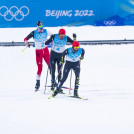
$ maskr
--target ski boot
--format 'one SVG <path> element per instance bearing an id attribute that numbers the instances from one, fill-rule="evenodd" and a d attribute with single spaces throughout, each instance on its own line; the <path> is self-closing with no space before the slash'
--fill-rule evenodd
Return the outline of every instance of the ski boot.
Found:
<path id="1" fill-rule="evenodd" d="M 51 91 L 53 92 L 55 88 L 55 86 L 56 88 L 58 84 L 52 80 L 51 83 Z"/>
<path id="2" fill-rule="evenodd" d="M 52 97 L 54 97 L 59 93 L 59 89 L 57 89 L 52 93 Z"/>
<path id="3" fill-rule="evenodd" d="M 40 80 L 36 80 L 35 91 L 35 92 L 39 90 L 40 84 Z"/>
<path id="4" fill-rule="evenodd" d="M 78 89 L 74 89 L 74 96 L 75 98 L 79 98 L 78 91 Z"/>
<path id="5" fill-rule="evenodd" d="M 59 93 L 61 94 L 65 94 L 62 89 L 59 89 Z"/>
<path id="6" fill-rule="evenodd" d="M 57 87 L 59 93 L 61 94 L 65 94 L 61 88 L 61 83 L 59 81 L 58 84 L 56 83 L 55 87 Z"/>
<path id="7" fill-rule="evenodd" d="M 53 92 L 55 88 L 54 83 L 53 79 L 52 81 L 51 79 L 51 89 L 49 89 Z"/>

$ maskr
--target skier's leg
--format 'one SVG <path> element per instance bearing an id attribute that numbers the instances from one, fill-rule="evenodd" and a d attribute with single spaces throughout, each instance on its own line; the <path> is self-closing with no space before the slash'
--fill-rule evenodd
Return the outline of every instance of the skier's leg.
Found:
<path id="1" fill-rule="evenodd" d="M 50 62 L 51 72 L 51 90 L 54 90 L 55 76 L 55 67 L 56 61 L 55 57 L 51 54 L 50 58 Z"/>
<path id="2" fill-rule="evenodd" d="M 57 58 L 57 66 L 59 74 L 58 75 L 58 84 L 60 82 L 62 75 L 62 69 L 61 71 L 62 64 L 60 63 L 61 59 L 62 58 Z M 61 90 L 58 92 L 63 93 L 63 90 L 62 89 L 58 89 Z"/>
<path id="3" fill-rule="evenodd" d="M 78 91 L 79 85 L 79 81 L 80 77 L 79 79 L 80 73 L 80 64 L 78 62 L 77 65 L 76 64 L 73 68 L 75 75 L 75 81 L 74 94 L 75 97 L 78 97 Z"/>
<path id="4" fill-rule="evenodd" d="M 36 50 L 36 61 L 38 68 L 36 79 L 36 87 L 35 85 L 36 90 L 38 90 L 40 86 L 40 78 L 42 70 L 42 61 L 43 55 L 42 50 Z"/>
<path id="5" fill-rule="evenodd" d="M 37 75 L 39 75 L 40 77 L 42 70 L 42 65 L 43 67 L 42 62 L 43 54 L 42 50 L 36 50 L 36 61 L 38 68 Z"/>
<path id="6" fill-rule="evenodd" d="M 48 48 L 47 47 L 43 49 L 43 56 L 46 63 L 47 64 L 50 71 L 50 75 L 51 73 L 50 60 L 50 54 Z"/>
<path id="7" fill-rule="evenodd" d="M 47 65 L 50 66 L 50 54 L 48 48 L 47 47 L 43 49 L 43 53 L 44 59 Z"/>
<path id="8" fill-rule="evenodd" d="M 60 71 L 60 70 L 62 66 L 62 64 L 60 64 L 61 58 L 58 58 L 57 61 L 58 73 L 59 73 L 58 76 L 58 84 L 61 79 L 62 73 L 62 71 Z"/>
<path id="9" fill-rule="evenodd" d="M 68 76 L 69 72 L 71 68 L 71 66 L 70 68 L 66 62 L 63 73 L 63 77 L 58 84 L 57 88 L 53 94 L 51 95 L 54 96 L 55 96 L 59 93 L 62 86 L 66 80 Z"/>

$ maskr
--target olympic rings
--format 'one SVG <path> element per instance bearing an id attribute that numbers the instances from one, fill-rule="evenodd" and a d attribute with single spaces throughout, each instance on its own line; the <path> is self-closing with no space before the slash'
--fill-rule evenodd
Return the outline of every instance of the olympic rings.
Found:
<path id="1" fill-rule="evenodd" d="M 63 40 L 61 40 L 55 39 L 55 44 L 62 45 L 64 45 L 66 42 Z"/>
<path id="2" fill-rule="evenodd" d="M 113 26 L 117 23 L 116 22 L 115 20 L 109 21 L 111 20 L 107 21 L 104 21 L 104 24 L 107 26 Z"/>
<path id="3" fill-rule="evenodd" d="M 47 38 L 47 34 L 44 33 L 40 35 L 38 34 L 36 35 L 36 39 L 38 39 L 42 40 L 46 38 Z"/>
<path id="4" fill-rule="evenodd" d="M 10 21 L 14 19 L 15 17 L 15 20 L 20 21 L 22 21 L 26 15 L 27 16 L 29 13 L 29 8 L 27 6 L 23 6 L 19 9 L 18 7 L 14 6 L 10 7 L 10 9 L 7 9 L 9 8 L 5 6 L 1 6 L 0 9 L 0 16 L 3 16 L 6 21 Z M 25 9 L 27 12 L 25 15 L 23 11 Z M 8 15 L 12 16 L 10 17 L 12 18 L 7 18 Z M 22 17 L 21 18 L 17 18 L 18 15 Z M 2 14 L 2 10 L 5 10 L 4 14 L 3 12 Z"/>

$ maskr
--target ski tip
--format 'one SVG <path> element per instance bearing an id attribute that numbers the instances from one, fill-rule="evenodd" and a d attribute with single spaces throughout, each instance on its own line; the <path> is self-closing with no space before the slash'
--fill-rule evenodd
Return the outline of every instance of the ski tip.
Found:
<path id="1" fill-rule="evenodd" d="M 69 97 L 80 99 L 84 100 L 88 100 L 88 98 L 80 97 L 68 96 Z"/>
<path id="2" fill-rule="evenodd" d="M 84 100 L 88 100 L 88 98 L 80 97 L 77 98 Z"/>
<path id="3" fill-rule="evenodd" d="M 50 99 L 54 98 L 55 97 L 51 96 L 49 97 L 47 98 Z"/>
<path id="4" fill-rule="evenodd" d="M 87 100 L 88 100 L 88 98 L 82 98 L 80 99 Z"/>

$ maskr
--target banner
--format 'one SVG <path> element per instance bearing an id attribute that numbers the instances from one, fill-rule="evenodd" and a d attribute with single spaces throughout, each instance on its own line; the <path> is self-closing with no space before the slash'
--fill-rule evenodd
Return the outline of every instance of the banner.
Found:
<path id="1" fill-rule="evenodd" d="M 104 26 L 111 26 L 130 25 L 134 25 L 134 0 L 81 0 L 83 1 L 70 0 L 66 1 L 62 0 L 30 0 L 23 0 L 18 1 L 14 0 L 5 0 L 0 2 L 0 28 L 15 27 L 35 27 L 37 22 L 39 20 L 43 21 L 45 26 L 47 27 L 66 26 L 80 26 L 85 25 Z"/>

